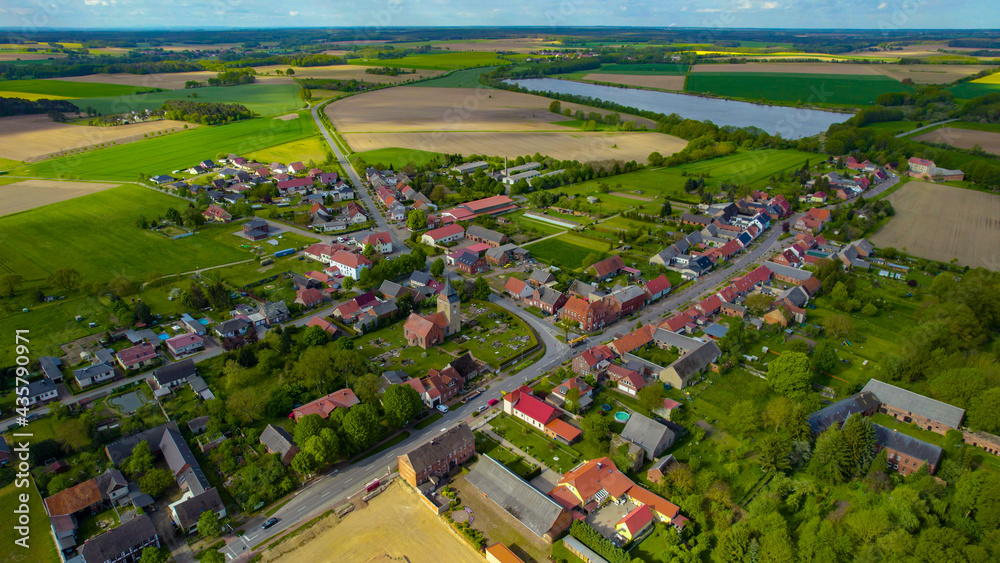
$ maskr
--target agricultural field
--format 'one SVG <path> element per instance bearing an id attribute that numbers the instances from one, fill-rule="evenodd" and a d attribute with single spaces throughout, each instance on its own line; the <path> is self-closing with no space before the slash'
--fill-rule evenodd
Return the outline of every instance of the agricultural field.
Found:
<path id="1" fill-rule="evenodd" d="M 506 65 L 510 62 L 500 58 L 494 52 L 482 51 L 441 51 L 422 54 L 416 54 L 397 59 L 368 59 L 362 58 L 349 60 L 350 65 L 390 67 L 413 69 L 423 69 L 446 70 L 474 67 Z"/>
<path id="2" fill-rule="evenodd" d="M 395 483 L 384 492 L 370 501 L 365 508 L 352 511 L 339 523 L 335 515 L 328 516 L 329 521 L 322 521 L 313 527 L 312 531 L 284 543 L 275 549 L 264 552 L 265 561 L 288 563 L 304 561 L 336 561 L 346 563 L 365 563 L 377 561 L 408 561 L 412 563 L 436 563 L 441 560 L 441 554 L 447 554 L 448 561 L 456 563 L 481 563 L 483 557 L 457 534 L 447 529 L 448 523 L 433 514 L 414 491 L 402 483 Z"/>
<path id="3" fill-rule="evenodd" d="M 53 96 L 60 98 L 86 98 L 133 95 L 148 88 L 125 85 L 121 85 L 74 81 L 52 80 L 5 80 L 0 82 L 0 91 L 7 92 L 15 92 Z"/>
<path id="4" fill-rule="evenodd" d="M 92 98 L 78 104 L 81 108 L 90 107 L 103 114 L 109 114 L 160 108 L 166 100 L 195 98 L 201 102 L 218 102 L 242 104 L 252 111 L 264 116 L 286 113 L 303 107 L 303 103 L 298 97 L 299 87 L 295 84 L 260 84 L 254 83 L 235 86 L 205 87 L 187 90 L 173 91 L 164 91 L 139 95 Z"/>
<path id="5" fill-rule="evenodd" d="M 587 256 L 595 253 L 603 258 L 610 249 L 610 244 L 568 233 L 557 236 L 545 239 L 535 243 L 530 243 L 524 247 L 531 251 L 533 257 L 541 261 L 569 270 L 582 271 L 583 263 Z"/>
<path id="6" fill-rule="evenodd" d="M 687 65 L 681 64 L 604 64 L 599 70 L 600 73 L 634 75 L 685 75 L 688 69 Z"/>
<path id="7" fill-rule="evenodd" d="M 689 74 L 686 86 L 686 91 L 747 100 L 766 100 L 791 103 L 801 102 L 805 103 L 835 105 L 869 105 L 880 95 L 885 93 L 905 91 L 909 88 L 886 76 L 870 76 L 842 74 L 838 75 L 824 74 L 820 76 L 813 74 L 757 73 L 734 73 L 702 72 Z"/>
<path id="8" fill-rule="evenodd" d="M 165 136 L 58 158 L 19 168 L 13 172 L 17 175 L 29 175 L 52 178 L 134 181 L 141 172 L 150 175 L 166 173 L 187 167 L 205 158 L 214 158 L 217 154 L 234 152 L 244 154 L 315 135 L 314 121 L 305 114 L 301 118 L 289 120 L 259 118 L 218 126 L 204 127 Z"/>
<path id="9" fill-rule="evenodd" d="M 976 130 L 952 127 L 947 126 L 911 138 L 916 141 L 938 144 L 943 144 L 962 149 L 971 149 L 978 146 L 988 153 L 1000 155 L 1000 132 L 997 127 L 993 127 L 994 131 Z"/>
<path id="10" fill-rule="evenodd" d="M 317 163 L 323 162 L 329 149 L 323 137 L 318 135 L 312 137 L 304 138 L 244 154 L 243 157 L 261 162 L 276 162 L 288 163 L 298 161 L 307 163 L 311 160 Z M 300 119 L 309 119 L 304 116 Z"/>
<path id="11" fill-rule="evenodd" d="M 955 259 L 962 265 L 1000 270 L 1000 231 L 993 227 L 1000 212 L 1000 197 L 993 194 L 919 181 L 912 181 L 887 197 L 896 210 L 895 216 L 869 240 L 878 247 L 893 247 L 913 255 L 945 262 Z"/>
<path id="12" fill-rule="evenodd" d="M 0 556 L 0 563 L 57 563 L 61 561 L 50 533 L 48 517 L 38 492 L 32 483 L 29 488 L 18 488 L 12 483 L 0 488 L 0 510 L 7 514 L 10 525 L 4 526 L 0 536 L 0 540 L 6 546 Z M 20 505 L 19 494 L 29 494 L 29 518 L 30 516 L 29 549 L 24 549 L 14 544 L 15 539 L 19 538 L 14 529 L 15 511 Z"/>
<path id="13" fill-rule="evenodd" d="M 917 127 L 917 122 L 909 121 L 892 121 L 890 122 L 884 122 L 872 123 L 864 126 L 863 128 L 883 132 L 888 132 L 894 134 L 898 134 L 910 131 Z"/>
<path id="14" fill-rule="evenodd" d="M 482 74 L 490 72 L 498 67 L 483 67 L 479 68 L 457 70 L 439 78 L 418 83 L 413 85 L 419 87 L 452 88 L 475 88 L 494 89 L 479 82 L 479 78 Z"/>
<path id="15" fill-rule="evenodd" d="M 827 62 L 798 63 L 789 63 L 751 62 L 749 63 L 726 63 L 694 65 L 691 69 L 691 74 L 702 74 L 706 73 L 719 74 L 755 74 L 759 73 L 776 74 L 807 74 L 840 75 L 876 76 L 880 74 L 875 67 L 884 65 L 843 64 Z"/>
<path id="16" fill-rule="evenodd" d="M 958 99 L 962 99 L 967 100 L 983 96 L 994 93 L 1000 93 L 1000 83 L 984 82 L 975 81 L 971 82 L 967 82 L 953 86 L 947 89 Z M 995 74 L 987 79 L 997 79 Z"/>
<path id="17" fill-rule="evenodd" d="M 207 71 L 168 73 L 133 74 L 126 73 L 106 74 L 94 74 L 71 77 L 60 77 L 58 81 L 96 83 L 112 85 L 129 86 L 149 88 L 159 88 L 168 90 L 183 89 L 187 81 L 193 81 L 205 82 L 210 78 L 217 77 L 217 72 Z M 54 79 L 42 79 L 46 80 L 56 80 Z"/>
<path id="18" fill-rule="evenodd" d="M 584 75 L 579 79 L 585 81 L 618 84 L 663 90 L 684 91 L 685 79 L 684 75 L 671 75 L 619 73 L 612 74 L 611 73 L 592 73 Z"/>
<path id="19" fill-rule="evenodd" d="M 436 152 L 391 147 L 389 148 L 372 150 L 353 154 L 352 159 L 360 159 L 367 163 L 374 164 L 384 164 L 392 167 L 397 170 L 412 162 L 417 166 L 424 166 L 435 160 L 444 156 L 443 154 Z"/>
<path id="20" fill-rule="evenodd" d="M 993 67 L 982 65 L 954 64 L 916 64 L 912 65 L 881 64 L 872 66 L 875 70 L 891 78 L 901 81 L 908 78 L 917 84 L 947 84 Z"/>
<path id="21" fill-rule="evenodd" d="M 94 193 L 117 186 L 117 183 L 79 182 L 70 182 L 43 180 L 23 180 L 8 184 L 0 185 L 0 216 L 12 214 Z"/>
<path id="22" fill-rule="evenodd" d="M 196 128 L 200 125 L 170 120 L 162 120 L 110 127 L 100 127 L 53 122 L 45 115 L 27 115 L 0 118 L 0 128 L 4 133 L 0 137 L 0 157 L 12 160 L 29 162 L 52 157 L 64 151 L 88 148 L 107 143 L 128 142 L 155 132 L 167 131 L 178 132 L 186 128 Z"/>
<path id="23" fill-rule="evenodd" d="M 345 65 L 336 65 L 308 67 L 290 67 L 286 65 L 274 65 L 254 67 L 257 72 L 268 76 L 258 76 L 257 79 L 266 81 L 279 79 L 283 79 L 290 82 L 294 79 L 313 78 L 317 79 L 354 80 L 377 83 L 394 84 L 441 75 L 443 71 L 422 69 L 412 74 L 401 74 L 397 76 L 370 74 L 365 71 L 369 68 L 376 67 L 394 66 L 383 64 L 373 64 L 368 67 L 344 64 Z M 275 75 L 277 70 L 284 72 L 289 68 L 293 68 L 295 77 L 283 77 Z"/>

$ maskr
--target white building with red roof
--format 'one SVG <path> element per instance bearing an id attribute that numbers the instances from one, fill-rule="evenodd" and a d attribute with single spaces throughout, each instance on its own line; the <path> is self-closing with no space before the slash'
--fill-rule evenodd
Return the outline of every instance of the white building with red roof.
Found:
<path id="1" fill-rule="evenodd" d="M 443 227 L 425 232 L 421 238 L 422 242 L 429 245 L 435 245 L 458 241 L 464 238 L 465 232 L 464 228 L 460 225 L 456 224 L 451 224 Z"/>
<path id="2" fill-rule="evenodd" d="M 363 245 L 370 245 L 378 252 L 382 254 L 387 254 L 392 252 L 393 248 L 392 240 L 390 232 L 381 232 L 373 233 L 362 238 L 361 243 Z"/>
<path id="3" fill-rule="evenodd" d="M 359 280 L 361 270 L 371 267 L 372 262 L 363 255 L 351 253 L 343 250 L 338 250 L 329 258 L 329 264 L 339 269 L 342 275 L 349 277 L 355 280 Z"/>
<path id="4" fill-rule="evenodd" d="M 503 401 L 503 409 L 505 413 L 521 420 L 536 428 L 551 438 L 557 439 L 567 444 L 574 442 L 582 433 L 579 429 L 563 421 L 559 417 L 562 411 L 534 396 L 530 387 L 524 386 L 504 396 Z"/>

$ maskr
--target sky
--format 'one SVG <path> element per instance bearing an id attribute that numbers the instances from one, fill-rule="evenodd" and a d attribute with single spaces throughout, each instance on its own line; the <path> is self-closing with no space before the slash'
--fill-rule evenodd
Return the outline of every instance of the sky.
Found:
<path id="1" fill-rule="evenodd" d="M 298 0 L 291 2 L 265 0 L 0 0 L 0 26 L 26 31 L 38 28 L 116 28 L 225 27 L 245 28 L 361 26 L 370 29 L 397 26 L 523 26 L 552 27 L 554 33 L 562 26 L 614 26 L 728 28 L 839 28 L 896 30 L 925 28 L 936 29 L 1000 28 L 1000 10 L 995 9 L 995 0 L 561 0 L 354 0 Z"/>

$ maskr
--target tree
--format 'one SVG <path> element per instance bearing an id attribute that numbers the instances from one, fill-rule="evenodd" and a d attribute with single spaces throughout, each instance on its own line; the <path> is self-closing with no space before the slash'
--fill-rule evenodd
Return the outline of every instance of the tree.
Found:
<path id="1" fill-rule="evenodd" d="M 733 404 L 730 410 L 730 420 L 732 420 L 733 430 L 741 435 L 747 435 L 758 429 L 760 424 L 760 413 L 752 401 L 746 400 L 740 400 Z"/>
<path id="2" fill-rule="evenodd" d="M 221 552 L 212 550 L 207 550 L 200 558 L 198 563 L 226 563 L 226 558 Z"/>
<path id="3" fill-rule="evenodd" d="M 814 348 L 811 360 L 812 368 L 819 373 L 825 373 L 832 372 L 837 365 L 838 359 L 833 345 L 826 341 L 822 341 Z"/>
<path id="4" fill-rule="evenodd" d="M 345 277 L 342 281 L 342 287 L 344 291 L 351 291 L 355 284 L 355 280 L 350 277 Z"/>
<path id="5" fill-rule="evenodd" d="M 557 100 L 553 100 L 549 106 L 549 112 L 560 114 L 562 111 L 561 103 Z"/>
<path id="6" fill-rule="evenodd" d="M 977 395 L 971 402 L 967 412 L 969 425 L 974 429 L 996 434 L 1000 432 L 1000 409 L 997 409 L 997 405 L 1000 405 L 1000 387 L 995 387 Z"/>
<path id="7" fill-rule="evenodd" d="M 823 325 L 828 335 L 835 340 L 839 340 L 842 338 L 848 338 L 852 336 L 856 326 L 849 316 L 841 314 L 836 314 L 829 317 Z"/>
<path id="8" fill-rule="evenodd" d="M 423 408 L 423 404 L 417 391 L 408 385 L 390 385 L 382 396 L 382 403 L 388 423 L 395 428 L 400 428 L 415 417 Z"/>
<path id="9" fill-rule="evenodd" d="M 473 298 L 479 300 L 488 300 L 491 294 L 491 291 L 488 283 L 482 275 L 476 277 L 474 292 L 473 290 Z"/>
<path id="10" fill-rule="evenodd" d="M 761 418 L 764 427 L 772 430 L 776 430 L 787 427 L 792 419 L 795 403 L 787 397 L 777 396 L 768 401 L 762 413 Z"/>
<path id="11" fill-rule="evenodd" d="M 169 207 L 165 214 L 165 218 L 169 221 L 175 224 L 182 224 L 183 220 L 180 213 L 176 208 Z"/>
<path id="12" fill-rule="evenodd" d="M 133 314 L 136 321 L 149 325 L 153 322 L 154 318 L 148 306 L 142 301 L 138 301 L 133 308 Z"/>
<path id="13" fill-rule="evenodd" d="M 647 160 L 650 166 L 659 166 L 663 164 L 664 158 L 660 152 L 654 151 L 649 154 Z"/>
<path id="14" fill-rule="evenodd" d="M 833 484 L 838 484 L 846 480 L 848 474 L 849 458 L 850 454 L 842 437 L 840 429 L 833 425 L 823 432 L 817 439 L 809 466 L 811 473 L 817 477 Z"/>
<path id="15" fill-rule="evenodd" d="M 789 444 L 777 436 L 769 435 L 760 440 L 758 448 L 758 462 L 764 471 L 784 471 L 790 467 L 789 460 Z"/>
<path id="16" fill-rule="evenodd" d="M 292 460 L 291 467 L 297 472 L 304 475 L 310 475 L 319 468 L 320 464 L 312 454 L 303 450 L 298 453 Z"/>
<path id="17" fill-rule="evenodd" d="M 72 290 L 79 286 L 81 275 L 75 268 L 59 268 L 52 273 L 47 279 L 47 283 L 68 291 Z"/>
<path id="18" fill-rule="evenodd" d="M 352 387 L 359 400 L 365 403 L 377 403 L 379 398 L 378 393 L 380 385 L 380 378 L 372 373 L 368 373 L 356 379 Z"/>
<path id="19" fill-rule="evenodd" d="M 289 76 L 294 76 L 295 74 L 295 72 L 293 68 L 288 68 L 285 72 L 286 75 Z"/>
<path id="20" fill-rule="evenodd" d="M 151 469 L 138 480 L 140 490 L 154 498 L 158 498 L 175 484 L 174 476 L 169 469 Z"/>
<path id="21" fill-rule="evenodd" d="M 565 396 L 564 409 L 572 413 L 578 412 L 579 408 L 580 392 L 579 388 L 575 387 L 570 389 L 566 392 Z"/>
<path id="22" fill-rule="evenodd" d="M 866 316 L 873 317 L 877 315 L 879 311 L 878 307 L 871 303 L 869 303 L 864 305 L 861 309 L 861 313 Z"/>
<path id="23" fill-rule="evenodd" d="M 655 410 L 663 407 L 663 387 L 658 383 L 644 386 L 638 393 L 638 400 L 642 406 L 652 412 Z"/>
<path id="24" fill-rule="evenodd" d="M 445 266 L 444 262 L 442 258 L 438 258 L 430 265 L 430 273 L 434 276 L 441 276 L 444 271 Z"/>
<path id="25" fill-rule="evenodd" d="M 170 552 L 164 548 L 150 546 L 143 548 L 138 563 L 167 563 L 170 559 Z M 200 561 L 204 563 L 209 560 L 203 557 Z M 224 556 L 215 550 L 215 553 L 224 559 Z"/>
<path id="26" fill-rule="evenodd" d="M 309 438 L 319 435 L 322 429 L 327 428 L 327 422 L 317 414 L 309 414 L 298 419 L 294 428 L 293 433 L 294 441 L 298 444 L 304 444 Z"/>
<path id="27" fill-rule="evenodd" d="M 751 315 L 758 316 L 764 315 L 766 313 L 772 308 L 774 301 L 772 297 L 762 293 L 755 293 L 745 298 L 745 304 Z"/>
<path id="28" fill-rule="evenodd" d="M 108 283 L 108 291 L 117 297 L 122 298 L 134 294 L 135 290 L 130 280 L 123 276 L 117 276 Z"/>
<path id="29" fill-rule="evenodd" d="M 606 418 L 596 411 L 582 419 L 581 425 L 585 439 L 595 445 L 606 445 L 610 437 L 610 425 Z"/>
<path id="30" fill-rule="evenodd" d="M 767 382 L 771 389 L 780 394 L 791 397 L 803 396 L 809 388 L 812 372 L 808 356 L 804 354 L 795 352 L 787 352 L 769 364 L 768 369 Z"/>
<path id="31" fill-rule="evenodd" d="M 347 437 L 358 450 L 362 450 L 372 445 L 378 439 L 380 432 L 379 418 L 377 409 L 374 405 L 363 403 L 351 408 L 345 416 L 343 422 L 343 429 Z"/>
<path id="32" fill-rule="evenodd" d="M 23 283 L 24 279 L 21 275 L 11 273 L 0 276 L 0 293 L 5 294 L 11 297 L 15 296 L 16 288 Z"/>
<path id="33" fill-rule="evenodd" d="M 663 206 L 662 204 L 659 216 L 662 218 L 669 217 L 672 213 L 672 207 L 670 201 L 664 201 Z"/>
<path id="34" fill-rule="evenodd" d="M 148 441 L 142 440 L 133 449 L 132 454 L 123 462 L 122 469 L 134 479 L 135 479 L 152 469 L 154 461 Z"/>
<path id="35" fill-rule="evenodd" d="M 307 452 L 313 457 L 318 464 L 325 464 L 335 462 L 339 455 L 340 445 L 339 439 L 335 432 L 329 428 L 323 428 L 318 435 L 313 436 L 306 441 L 301 450 Z"/>
<path id="36" fill-rule="evenodd" d="M 425 212 L 421 210 L 411 210 L 407 217 L 407 227 L 411 230 L 420 230 L 427 227 L 427 221 Z"/>
<path id="37" fill-rule="evenodd" d="M 200 516 L 197 525 L 198 534 L 205 538 L 212 538 L 219 535 L 222 529 L 220 518 L 214 510 L 205 510 Z"/>
<path id="38" fill-rule="evenodd" d="M 868 473 L 876 452 L 876 435 L 874 427 L 869 418 L 860 416 L 851 416 L 845 422 L 842 428 L 841 433 L 849 458 L 848 469 L 854 477 L 859 478 Z"/>

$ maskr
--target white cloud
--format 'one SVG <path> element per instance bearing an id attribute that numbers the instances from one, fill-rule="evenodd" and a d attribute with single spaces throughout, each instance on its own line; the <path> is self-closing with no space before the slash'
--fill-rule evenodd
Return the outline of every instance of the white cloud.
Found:
<path id="1" fill-rule="evenodd" d="M 889 5 L 885 2 L 881 2 L 877 7 L 878 10 L 883 10 L 887 8 L 888 6 Z"/>
<path id="2" fill-rule="evenodd" d="M 299 13 L 298 11 L 290 11 L 288 15 L 294 17 L 300 14 Z"/>
<path id="3" fill-rule="evenodd" d="M 779 3 L 777 2 L 771 1 L 773 2 L 765 2 L 761 4 L 761 8 L 767 10 L 774 9 L 779 7 Z"/>

